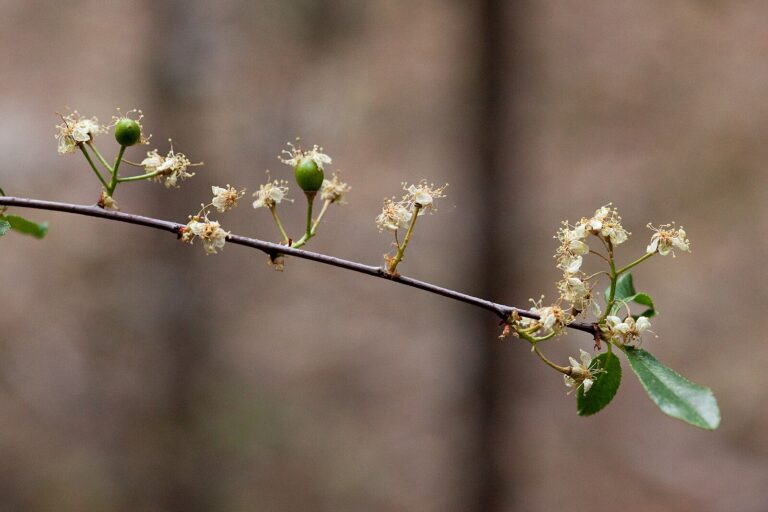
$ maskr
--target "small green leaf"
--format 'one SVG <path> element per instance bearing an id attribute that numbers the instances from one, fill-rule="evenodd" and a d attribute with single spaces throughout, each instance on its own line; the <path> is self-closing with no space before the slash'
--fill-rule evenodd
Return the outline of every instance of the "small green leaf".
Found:
<path id="1" fill-rule="evenodd" d="M 4 220 L 0 219 L 0 236 L 3 236 L 11 227 L 10 223 Z"/>
<path id="2" fill-rule="evenodd" d="M 617 280 L 616 284 L 615 297 L 614 295 L 615 300 L 624 300 L 637 294 L 634 287 L 632 274 L 628 272 L 621 275 Z M 606 290 L 606 298 L 610 295 L 610 290 Z"/>
<path id="3" fill-rule="evenodd" d="M 704 429 L 715 430 L 719 425 L 721 418 L 717 402 L 711 389 L 695 384 L 661 363 L 645 350 L 624 346 L 623 349 L 633 369 L 650 398 L 665 414 Z"/>
<path id="4" fill-rule="evenodd" d="M 605 352 L 594 358 L 593 365 L 599 365 L 599 368 L 605 370 L 596 376 L 594 383 L 588 393 L 584 393 L 583 386 L 578 389 L 577 396 L 577 413 L 582 416 L 588 416 L 596 413 L 604 408 L 614 397 L 619 387 L 621 380 L 621 366 L 619 358 L 611 352 Z"/>
<path id="5" fill-rule="evenodd" d="M 1 218 L 9 224 L 12 229 L 20 233 L 27 234 L 39 239 L 44 238 L 48 230 L 48 224 L 45 222 L 39 224 L 28 220 L 22 217 L 14 215 L 5 215 Z"/>
<path id="6" fill-rule="evenodd" d="M 648 308 L 639 315 L 631 315 L 636 319 L 641 316 L 652 317 L 658 313 L 651 298 L 648 294 L 636 292 L 634 287 L 632 274 L 628 272 L 623 274 L 617 279 L 615 295 L 615 303 L 609 314 L 615 314 L 625 305 L 633 302 Z M 606 302 L 610 294 L 610 289 L 605 290 L 605 296 Z"/>

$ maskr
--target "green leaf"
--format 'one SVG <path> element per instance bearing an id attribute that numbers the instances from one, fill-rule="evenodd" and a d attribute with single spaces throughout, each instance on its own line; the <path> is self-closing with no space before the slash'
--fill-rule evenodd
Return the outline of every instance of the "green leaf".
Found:
<path id="1" fill-rule="evenodd" d="M 598 374 L 589 392 L 585 394 L 583 386 L 578 389 L 577 396 L 577 413 L 582 416 L 588 416 L 596 413 L 604 408 L 614 397 L 619 387 L 621 380 L 621 366 L 619 358 L 611 352 L 605 352 L 593 359 L 593 368 L 595 364 L 605 371 Z"/>
<path id="2" fill-rule="evenodd" d="M 11 229 L 11 227 L 10 223 L 4 220 L 0 219 L 0 236 L 3 236 L 7 231 Z"/>
<path id="3" fill-rule="evenodd" d="M 656 315 L 657 311 L 651 298 L 647 293 L 637 293 L 634 287 L 632 274 L 628 272 L 621 275 L 617 280 L 614 299 L 615 303 L 609 314 L 616 314 L 625 305 L 633 302 L 648 308 L 639 315 L 631 315 L 636 319 L 641 316 L 652 317 Z M 610 288 L 605 291 L 605 296 L 606 302 L 610 294 Z"/>
<path id="4" fill-rule="evenodd" d="M 45 222 L 39 224 L 31 221 L 19 216 L 13 215 L 3 215 L 2 220 L 8 223 L 13 230 L 23 234 L 27 234 L 39 239 L 44 238 L 48 231 L 48 224 Z"/>
<path id="5" fill-rule="evenodd" d="M 628 272 L 621 275 L 617 280 L 615 294 L 614 298 L 617 300 L 624 300 L 637 294 L 634 287 L 632 274 Z M 606 293 L 606 299 L 610 293 L 610 288 Z"/>
<path id="6" fill-rule="evenodd" d="M 715 430 L 719 425 L 721 418 L 717 402 L 711 389 L 695 384 L 661 363 L 645 350 L 624 346 L 623 349 L 633 369 L 650 398 L 665 414 L 704 429 Z"/>

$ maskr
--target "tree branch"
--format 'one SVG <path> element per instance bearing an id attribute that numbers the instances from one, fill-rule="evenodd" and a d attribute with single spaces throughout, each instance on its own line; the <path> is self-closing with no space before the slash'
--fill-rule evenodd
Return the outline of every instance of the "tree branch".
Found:
<path id="1" fill-rule="evenodd" d="M 274 243 L 237 235 L 229 235 L 226 240 L 230 243 L 257 249 L 271 256 L 284 255 L 313 261 L 388 280 L 472 305 L 492 312 L 505 321 L 513 312 L 517 312 L 520 316 L 537 319 L 539 316 L 523 309 L 496 303 L 436 285 L 397 274 L 391 274 L 381 267 L 367 265 L 323 254 L 297 249 Z M 106 210 L 94 205 L 83 205 L 5 196 L 0 196 L 0 206 L 10 206 L 55 211 L 94 217 L 148 227 L 174 233 L 178 237 L 183 224 L 128 213 Z M 574 322 L 567 327 L 595 335 L 596 328 L 592 323 Z"/>

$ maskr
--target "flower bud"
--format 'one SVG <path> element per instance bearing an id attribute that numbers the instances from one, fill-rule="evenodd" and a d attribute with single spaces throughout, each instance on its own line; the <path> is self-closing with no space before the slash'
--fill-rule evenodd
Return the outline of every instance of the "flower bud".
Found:
<path id="1" fill-rule="evenodd" d="M 122 146 L 133 146 L 141 141 L 141 126 L 138 121 L 125 117 L 120 119 L 119 119 L 115 125 L 115 129 L 114 133 L 116 141 Z"/>
<path id="2" fill-rule="evenodd" d="M 309 157 L 304 157 L 294 166 L 296 181 L 300 188 L 305 192 L 317 192 L 322 186 L 324 178 L 324 172 L 319 167 L 314 159 Z"/>

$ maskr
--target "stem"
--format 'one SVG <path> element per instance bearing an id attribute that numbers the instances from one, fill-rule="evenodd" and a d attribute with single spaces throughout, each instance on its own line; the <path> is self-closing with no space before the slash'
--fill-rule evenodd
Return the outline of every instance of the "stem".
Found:
<path id="1" fill-rule="evenodd" d="M 158 175 L 161 171 L 156 171 L 148 173 L 141 175 L 133 176 L 122 178 L 117 178 L 118 183 L 126 182 L 137 181 L 148 179 Z"/>
<path id="2" fill-rule="evenodd" d="M 607 262 L 609 262 L 609 260 L 607 257 L 597 251 L 591 250 L 588 252 L 591 254 L 593 254 L 601 258 Z"/>
<path id="3" fill-rule="evenodd" d="M 321 210 L 319 215 L 312 225 L 311 232 L 309 236 L 305 235 L 300 239 L 296 242 L 292 244 L 292 247 L 299 248 L 306 244 L 309 240 L 316 235 L 316 231 L 328 207 L 331 203 L 331 200 L 326 200 Z"/>
<path id="4" fill-rule="evenodd" d="M 597 323 L 600 324 L 604 322 L 611 310 L 614 304 L 615 300 L 615 295 L 617 280 L 618 275 L 615 268 L 615 264 L 612 250 L 609 253 L 610 278 L 611 280 L 608 298 L 606 302 L 606 309 L 603 314 L 600 318 Z"/>
<path id="5" fill-rule="evenodd" d="M 656 252 L 651 253 L 647 253 L 631 263 L 623 267 L 616 272 L 617 276 L 622 274 L 627 271 L 646 260 L 653 256 Z"/>
<path id="6" fill-rule="evenodd" d="M 314 236 L 319 225 L 329 206 L 333 202 L 330 200 L 326 200 L 323 205 L 319 214 L 312 227 L 312 236 Z"/>
<path id="7" fill-rule="evenodd" d="M 283 237 L 285 245 L 289 243 L 290 239 L 283 227 L 276 210 L 276 207 L 272 206 L 270 209 L 274 220 L 280 232 Z"/>
<path id="8" fill-rule="evenodd" d="M 524 309 L 501 304 L 405 276 L 392 274 L 377 266 L 367 265 L 323 254 L 301 250 L 274 243 L 237 235 L 229 235 L 226 240 L 230 243 L 256 249 L 270 255 L 279 254 L 304 259 L 387 280 L 403 285 L 412 287 L 490 311 L 502 320 L 506 320 L 515 312 L 523 317 L 539 319 L 538 315 Z M 180 230 L 186 225 L 169 221 L 115 211 L 105 210 L 96 206 L 83 205 L 14 197 L 0 196 L 0 205 L 46 210 L 93 217 L 147 227 L 172 233 L 178 237 Z M 596 329 L 592 323 L 580 322 L 572 322 L 565 327 L 588 333 L 594 334 Z"/>
<path id="9" fill-rule="evenodd" d="M 86 149 L 82 144 L 77 144 L 83 153 L 90 166 L 106 190 L 108 186 L 105 180 L 98 169 L 95 165 L 91 158 Z"/>
<path id="10" fill-rule="evenodd" d="M 398 248 L 398 250 L 395 256 L 388 265 L 388 271 L 394 274 L 397 266 L 403 258 L 406 249 L 412 235 L 419 211 L 421 207 L 417 204 L 414 204 L 414 209 L 411 221 L 402 244 Z"/>
<path id="11" fill-rule="evenodd" d="M 108 164 L 106 160 L 97 149 L 90 140 L 89 142 L 86 142 L 91 149 L 105 168 L 110 171 L 110 174 L 112 171 L 112 167 Z"/>
<path id="12" fill-rule="evenodd" d="M 109 187 L 107 192 L 109 196 L 112 196 L 116 187 L 118 183 L 118 170 L 124 153 L 126 149 L 126 146 L 121 146 L 112 169 L 112 175 Z"/>
<path id="13" fill-rule="evenodd" d="M 312 220 L 313 204 L 316 192 L 307 192 L 305 193 L 307 200 L 306 230 L 304 236 L 308 240 L 312 235 Z"/>
<path id="14" fill-rule="evenodd" d="M 570 367 L 563 367 L 556 364 L 548 359 L 538 348 L 534 343 L 533 348 L 534 352 L 542 359 L 542 361 L 555 370 L 566 375 L 570 375 L 571 373 Z"/>

